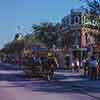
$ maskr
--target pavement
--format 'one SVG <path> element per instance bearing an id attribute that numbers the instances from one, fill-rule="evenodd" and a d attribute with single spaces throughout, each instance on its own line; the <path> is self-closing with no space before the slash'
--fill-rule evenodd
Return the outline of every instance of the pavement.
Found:
<path id="1" fill-rule="evenodd" d="M 77 73 L 63 71 L 61 72 L 56 72 L 56 74 L 60 75 L 64 75 L 65 77 L 63 80 L 62 78 L 58 81 L 63 83 L 66 82 L 64 83 L 68 82 L 67 83 L 69 82 L 70 86 L 71 87 L 75 90 L 78 91 L 82 92 L 82 93 L 95 98 L 98 100 L 100 100 L 100 80 L 91 80 L 87 77 L 86 76 L 85 78 L 81 72 Z"/>
<path id="2" fill-rule="evenodd" d="M 16 65 L 4 64 L 0 64 L 0 100 L 100 100 L 100 80 L 97 80 L 93 81 L 87 78 L 88 77 L 83 77 L 82 73 L 81 72 L 77 73 L 63 70 L 59 70 L 55 72 L 54 79 L 50 81 L 30 79 L 27 78 L 25 74 L 20 68 L 20 66 L 17 67 Z M 17 69 L 16 71 L 16 67 Z"/>

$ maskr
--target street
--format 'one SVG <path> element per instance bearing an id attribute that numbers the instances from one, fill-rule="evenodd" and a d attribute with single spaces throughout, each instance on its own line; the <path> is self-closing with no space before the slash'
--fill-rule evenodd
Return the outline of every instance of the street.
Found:
<path id="1" fill-rule="evenodd" d="M 30 79 L 30 80 L 26 77 L 24 73 L 20 68 L 20 66 L 13 65 L 7 64 L 0 64 L 0 100 L 100 100 L 100 80 L 92 81 L 87 78 L 83 77 L 81 74 L 81 73 L 68 72 L 63 70 L 56 71 L 55 74 L 54 80 L 50 81 Z"/>

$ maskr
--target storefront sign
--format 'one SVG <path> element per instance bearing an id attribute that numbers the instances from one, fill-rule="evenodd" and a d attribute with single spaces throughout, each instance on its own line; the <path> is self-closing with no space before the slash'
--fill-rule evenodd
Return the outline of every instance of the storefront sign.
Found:
<path id="1" fill-rule="evenodd" d="M 83 25 L 88 25 L 100 27 L 100 16 L 92 17 L 91 17 L 88 15 L 84 15 L 83 20 Z"/>

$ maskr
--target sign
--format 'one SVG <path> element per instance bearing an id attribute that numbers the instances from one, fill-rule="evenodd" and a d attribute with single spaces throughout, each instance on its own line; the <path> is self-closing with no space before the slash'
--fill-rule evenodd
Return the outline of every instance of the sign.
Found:
<path id="1" fill-rule="evenodd" d="M 88 15 L 84 15 L 83 20 L 83 25 L 90 25 L 100 27 L 100 16 L 97 16 L 92 18 L 92 17 Z"/>

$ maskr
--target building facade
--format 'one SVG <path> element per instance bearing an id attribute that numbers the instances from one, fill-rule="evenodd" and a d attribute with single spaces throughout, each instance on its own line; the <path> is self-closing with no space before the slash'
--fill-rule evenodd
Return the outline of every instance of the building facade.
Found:
<path id="1" fill-rule="evenodd" d="M 100 35 L 100 16 L 96 16 L 84 13 L 79 10 L 71 10 L 70 14 L 66 16 L 61 20 L 62 26 L 62 32 L 63 32 L 65 36 L 65 46 L 69 44 L 67 42 L 66 44 L 66 40 L 69 38 L 66 38 L 70 35 L 71 36 L 70 39 L 72 43 L 73 44 L 69 47 L 72 48 L 72 53 L 74 54 L 70 54 L 74 56 L 70 58 L 72 58 L 71 61 L 72 63 L 72 59 L 78 54 L 75 54 L 77 50 L 80 51 L 82 51 L 79 56 L 81 57 L 80 60 L 84 59 L 82 58 L 83 54 L 84 56 L 83 51 L 87 51 L 85 52 L 89 54 L 86 54 L 88 57 L 92 55 L 93 53 L 93 47 L 97 47 L 95 46 L 96 44 L 96 40 L 95 36 Z"/>
<path id="2" fill-rule="evenodd" d="M 95 40 L 94 35 L 99 34 L 100 34 L 99 29 L 100 31 L 100 16 L 92 16 L 88 14 L 82 13 L 81 11 L 77 10 L 71 10 L 70 14 L 64 17 L 61 22 L 62 24 L 62 30 L 66 35 L 71 34 L 71 35 L 73 38 L 73 45 L 80 47 L 86 47 L 95 43 Z"/>

